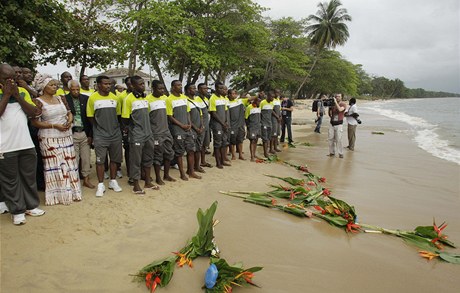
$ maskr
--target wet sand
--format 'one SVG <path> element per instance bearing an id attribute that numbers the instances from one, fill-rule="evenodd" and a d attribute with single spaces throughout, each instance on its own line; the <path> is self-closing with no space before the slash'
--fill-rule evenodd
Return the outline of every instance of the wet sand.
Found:
<path id="1" fill-rule="evenodd" d="M 458 292 L 460 287 L 460 266 L 434 260 L 429 262 L 418 256 L 416 249 L 393 237 L 373 234 L 350 235 L 319 220 L 302 218 L 246 203 L 238 199 L 219 194 L 219 190 L 269 190 L 267 184 L 278 182 L 262 174 L 301 177 L 300 173 L 292 168 L 279 164 L 259 164 L 246 161 L 234 161 L 233 166 L 220 170 L 216 168 L 207 169 L 202 180 L 181 181 L 163 186 L 160 191 L 148 191 L 145 197 L 133 195 L 125 177 L 119 180 L 124 189 L 122 193 L 107 192 L 103 198 L 95 198 L 93 190 L 84 189 L 84 201 L 67 206 L 44 207 L 48 214 L 39 218 L 27 218 L 27 224 L 20 227 L 13 226 L 8 214 L 0 215 L 1 251 L 1 292 L 148 292 L 143 283 L 133 283 L 130 275 L 153 260 L 162 258 L 183 247 L 197 230 L 196 213 L 198 208 L 208 208 L 216 199 L 219 203 L 215 218 L 221 220 L 214 232 L 223 258 L 231 263 L 242 262 L 247 266 L 264 266 L 263 271 L 256 273 L 254 281 L 263 288 L 236 288 L 234 292 L 389 292 Z M 372 115 L 360 115 L 364 123 L 358 127 L 355 152 L 345 151 L 345 159 L 327 157 L 327 120 L 323 123 L 322 134 L 314 133 L 313 116 L 310 110 L 298 105 L 294 118 L 307 124 L 294 126 L 294 141 L 308 142 L 314 146 L 284 149 L 279 158 L 298 164 L 307 164 L 311 172 L 325 177 L 333 195 L 355 206 L 359 221 L 388 228 L 410 230 L 420 225 L 431 225 L 434 216 L 438 224 L 445 221 L 449 224 L 445 231 L 451 241 L 460 246 L 460 166 L 434 157 L 418 148 L 407 134 L 397 131 L 401 126 L 383 117 Z M 202 292 L 203 277 L 208 264 L 206 258 L 195 260 L 193 268 L 176 269 L 172 282 L 165 288 L 159 288 L 157 292 Z M 373 135 L 371 131 L 383 131 L 385 135 Z M 346 146 L 346 127 L 344 127 L 344 146 Z M 171 174 L 178 179 L 178 173 L 175 169 Z M 245 144 L 245 153 L 249 158 L 249 150 Z M 460 253 L 459 249 L 450 251 Z"/>

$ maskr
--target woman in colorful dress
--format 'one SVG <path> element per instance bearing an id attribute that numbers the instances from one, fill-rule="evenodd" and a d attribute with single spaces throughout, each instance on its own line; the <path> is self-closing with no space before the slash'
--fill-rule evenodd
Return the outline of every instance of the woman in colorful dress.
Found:
<path id="1" fill-rule="evenodd" d="M 67 205 L 75 201 L 81 201 L 81 190 L 78 169 L 78 163 L 75 159 L 75 153 L 71 129 L 71 123 L 73 118 L 68 106 L 66 100 L 56 94 L 58 86 L 58 81 L 53 79 L 50 75 L 44 74 L 37 74 L 35 81 L 36 88 L 39 93 L 39 97 L 33 101 L 42 112 L 41 117 L 32 120 L 32 124 L 39 129 L 38 135 L 44 164 L 44 172 L 46 185 L 45 192 L 45 201 L 46 205 L 64 204 Z"/>

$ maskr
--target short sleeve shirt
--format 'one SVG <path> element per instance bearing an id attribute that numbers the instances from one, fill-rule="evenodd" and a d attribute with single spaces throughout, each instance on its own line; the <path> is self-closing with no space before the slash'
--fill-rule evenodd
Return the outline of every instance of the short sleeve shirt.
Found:
<path id="1" fill-rule="evenodd" d="M 209 102 L 209 112 L 215 112 L 222 122 L 227 122 L 227 118 L 226 113 L 228 108 L 227 107 L 227 99 L 224 97 L 213 94 L 210 99 Z M 221 129 L 222 125 L 218 122 L 213 119 L 211 120 L 212 126 L 216 129 Z"/>
<path id="2" fill-rule="evenodd" d="M 155 97 L 151 94 L 146 97 L 146 98 L 149 103 L 149 107 L 150 113 L 149 112 L 150 119 L 150 123 L 153 135 L 158 135 L 170 133 L 168 125 L 168 120 L 166 110 L 166 104 L 167 96 L 164 95 L 160 97 Z"/>
<path id="3" fill-rule="evenodd" d="M 251 129 L 255 129 L 260 128 L 261 118 L 261 110 L 260 108 L 255 106 L 252 104 L 251 104 L 246 107 L 245 116 L 245 118 L 248 122 L 248 128 Z"/>
<path id="4" fill-rule="evenodd" d="M 136 98 L 134 94 L 130 93 L 124 100 L 124 103 L 122 109 L 122 118 L 130 119 L 128 136 L 130 143 L 145 142 L 151 138 L 152 133 L 150 125 L 149 112 L 149 103 L 146 97 L 140 98 Z"/>
<path id="5" fill-rule="evenodd" d="M 261 124 L 262 126 L 271 127 L 272 124 L 271 120 L 274 104 L 273 106 L 273 101 L 271 102 L 266 101 L 268 100 L 262 100 L 259 107 L 260 107 L 261 111 Z"/>
<path id="6" fill-rule="evenodd" d="M 230 126 L 233 130 L 243 126 L 244 126 L 245 122 L 245 113 L 246 109 L 245 104 L 247 105 L 247 99 L 236 99 L 232 101 L 229 101 L 228 108 L 229 106 Z"/>
<path id="7" fill-rule="evenodd" d="M 94 141 L 101 140 L 99 141 L 111 142 L 121 140 L 121 133 L 117 116 L 121 114 L 121 105 L 118 101 L 117 97 L 112 93 L 106 96 L 101 96 L 99 92 L 95 92 L 89 97 L 87 105 L 87 117 L 94 117 L 93 132 Z"/>
<path id="8" fill-rule="evenodd" d="M 80 90 L 80 94 L 83 95 L 87 96 L 88 97 L 92 95 L 95 91 L 96 90 L 90 89 L 86 90 L 82 88 Z"/>
<path id="9" fill-rule="evenodd" d="M 27 117 L 20 105 L 14 97 L 10 97 L 9 101 L 4 112 L 0 117 L 0 153 L 6 153 L 21 150 L 32 148 L 35 147 L 30 136 L 27 124 Z M 30 95 L 26 89 L 20 87 L 18 88 L 20 96 L 24 98 L 24 100 L 30 104 L 35 105 L 32 101 Z M 0 101 L 3 97 L 3 92 L 0 88 Z"/>
<path id="10" fill-rule="evenodd" d="M 281 103 L 281 107 L 284 108 L 291 108 L 293 106 L 293 102 L 289 99 L 285 100 L 284 99 Z M 292 115 L 292 111 L 288 111 L 284 110 L 282 112 L 282 116 L 291 117 Z"/>
<path id="11" fill-rule="evenodd" d="M 188 101 L 186 96 L 182 94 L 178 96 L 171 94 L 166 101 L 166 105 L 167 115 L 173 117 L 181 123 L 184 124 L 189 124 L 188 115 L 190 109 Z M 177 125 L 171 123 L 171 130 L 172 134 L 177 135 L 184 134 L 187 132 Z"/>
<path id="12" fill-rule="evenodd" d="M 201 123 L 202 112 L 201 109 L 204 106 L 201 104 L 204 104 L 202 100 L 199 96 L 195 96 L 193 100 L 189 99 L 188 99 L 190 110 L 190 114 L 192 125 L 196 127 L 196 128 L 200 128 L 202 126 Z"/>
<path id="13" fill-rule="evenodd" d="M 201 108 L 203 120 L 203 125 L 204 123 L 205 127 L 208 127 L 209 123 L 209 99 L 206 97 L 202 98 L 201 97 L 202 101 Z"/>

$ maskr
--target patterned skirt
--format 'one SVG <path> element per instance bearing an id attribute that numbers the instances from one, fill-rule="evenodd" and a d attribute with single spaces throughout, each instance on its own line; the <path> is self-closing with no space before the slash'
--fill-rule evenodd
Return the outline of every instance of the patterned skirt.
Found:
<path id="1" fill-rule="evenodd" d="M 65 136 L 67 137 L 58 138 L 40 137 L 40 147 L 44 165 L 44 173 L 46 185 L 45 192 L 45 204 L 48 205 L 63 204 L 67 205 L 72 203 L 72 201 L 80 201 L 82 197 L 78 169 L 78 162 L 76 162 L 73 140 L 72 136 Z"/>

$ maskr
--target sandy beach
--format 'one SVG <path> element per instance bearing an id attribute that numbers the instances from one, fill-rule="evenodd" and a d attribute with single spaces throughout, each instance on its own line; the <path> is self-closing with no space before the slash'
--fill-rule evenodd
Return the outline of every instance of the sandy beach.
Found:
<path id="1" fill-rule="evenodd" d="M 219 201 L 215 218 L 220 221 L 214 233 L 223 258 L 230 263 L 243 262 L 245 267 L 258 266 L 265 267 L 252 280 L 262 288 L 236 288 L 234 292 L 272 293 L 299 292 L 460 292 L 460 266 L 434 260 L 430 262 L 418 256 L 416 249 L 393 237 L 375 234 L 351 235 L 318 219 L 299 218 L 285 213 L 246 203 L 241 200 L 220 194 L 220 190 L 264 191 L 270 189 L 266 184 L 279 182 L 262 174 L 301 178 L 302 174 L 292 168 L 278 163 L 265 164 L 239 160 L 222 170 L 215 168 L 207 169 L 202 180 L 179 181 L 162 186 L 160 191 L 150 191 L 143 197 L 132 194 L 126 176 L 119 180 L 124 190 L 120 194 L 108 190 L 103 198 L 95 198 L 94 191 L 84 188 L 84 199 L 69 206 L 42 206 L 47 214 L 39 218 L 28 217 L 26 225 L 18 227 L 12 224 L 9 214 L 0 215 L 1 251 L 1 293 L 50 292 L 148 292 L 143 283 L 133 283 L 131 275 L 151 261 L 168 256 L 184 246 L 197 230 L 196 212 L 198 208 L 207 209 L 214 201 Z M 449 224 L 445 231 L 451 241 L 460 246 L 460 166 L 435 157 L 422 150 L 404 133 L 395 131 L 397 122 L 375 115 L 360 115 L 364 123 L 358 127 L 355 152 L 346 151 L 343 159 L 327 157 L 327 133 L 328 121 L 324 121 L 321 135 L 314 133 L 314 115 L 303 103 L 297 103 L 293 119 L 302 124 L 293 126 L 294 141 L 298 143 L 307 142 L 312 145 L 285 149 L 278 155 L 281 159 L 297 164 L 307 165 L 311 172 L 327 178 L 325 186 L 331 189 L 333 195 L 355 206 L 359 221 L 392 229 L 411 230 L 417 226 L 431 226 L 434 217 L 439 224 L 445 221 Z M 166 288 L 160 288 L 155 292 L 201 292 L 208 259 L 199 257 L 194 263 L 194 267 L 177 269 L 171 282 Z M 171 176 L 179 178 L 178 171 L 173 169 Z M 244 148 L 247 159 L 250 153 L 246 143 Z M 371 131 L 382 131 L 385 135 L 374 135 Z M 346 126 L 344 126 L 344 146 L 346 146 Z M 91 181 L 96 182 L 94 173 Z M 44 194 L 40 193 L 42 204 Z M 450 251 L 460 253 L 460 249 Z M 211 157 L 208 162 L 215 163 Z"/>

